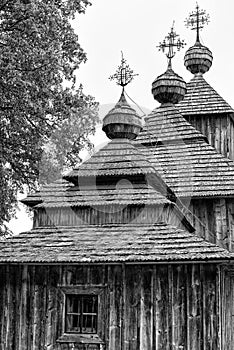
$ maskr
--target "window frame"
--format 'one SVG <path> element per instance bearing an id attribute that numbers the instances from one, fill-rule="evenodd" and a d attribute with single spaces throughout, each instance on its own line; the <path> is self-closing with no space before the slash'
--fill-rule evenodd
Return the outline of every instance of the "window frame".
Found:
<path id="1" fill-rule="evenodd" d="M 75 293 L 70 294 L 66 293 L 65 296 L 65 332 L 71 334 L 76 334 L 80 335 L 87 334 L 94 335 L 92 334 L 97 334 L 98 330 L 98 295 L 94 294 L 73 294 Z M 95 307 L 95 311 L 92 315 L 94 316 L 95 321 L 95 325 L 93 328 L 94 331 L 87 332 L 83 331 L 84 327 L 84 318 L 86 314 L 84 311 L 85 301 L 85 300 L 89 298 L 93 302 L 94 302 Z M 80 313 L 76 312 L 73 308 L 69 310 L 68 305 L 74 297 L 80 302 Z M 74 316 L 77 316 L 80 315 L 80 322 L 77 321 L 78 330 L 76 331 L 75 331 L 73 326 L 68 327 L 68 320 L 71 316 L 71 320 Z M 91 315 L 91 312 L 87 314 Z M 70 330 L 68 329 L 71 328 Z"/>
<path id="2" fill-rule="evenodd" d="M 88 343 L 104 344 L 101 338 L 103 318 L 102 311 L 104 309 L 105 297 L 106 286 L 102 285 L 75 285 L 71 286 L 60 286 L 60 289 L 63 295 L 63 302 L 62 325 L 62 336 L 57 340 L 60 342 L 80 342 L 90 344 Z M 67 295 L 93 295 L 97 296 L 97 333 L 88 333 L 66 332 L 66 299 Z"/>

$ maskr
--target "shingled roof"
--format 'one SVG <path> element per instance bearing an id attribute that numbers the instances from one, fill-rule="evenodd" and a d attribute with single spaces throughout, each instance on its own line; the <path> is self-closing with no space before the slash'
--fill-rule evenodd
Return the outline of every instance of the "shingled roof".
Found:
<path id="1" fill-rule="evenodd" d="M 140 204 L 157 205 L 162 205 L 171 202 L 147 183 L 140 183 L 134 184 L 134 187 L 126 183 L 118 183 L 117 186 L 106 185 L 81 187 L 81 188 L 65 182 L 64 185 L 57 186 L 57 183 L 42 187 L 41 191 L 27 197 L 23 202 L 36 208 L 45 207 L 43 208 L 60 207 L 71 207 L 100 206 L 112 204 L 121 205 L 136 205 Z"/>
<path id="2" fill-rule="evenodd" d="M 114 204 L 165 204 L 171 202 L 165 196 L 170 199 L 174 199 L 174 194 L 168 187 L 159 175 L 156 170 L 141 151 L 130 141 L 126 139 L 115 139 L 109 143 L 97 152 L 89 159 L 69 173 L 65 178 L 48 185 L 43 186 L 40 191 L 30 195 L 21 202 L 32 207 L 56 207 L 85 206 Z M 120 181 L 122 178 L 126 180 L 125 176 L 131 176 L 134 175 L 144 175 L 139 179 L 134 178 L 132 183 L 128 181 Z M 110 176 L 116 179 L 112 184 L 109 180 L 107 184 L 106 176 Z M 98 177 L 102 177 L 102 181 L 97 183 Z"/>
<path id="3" fill-rule="evenodd" d="M 111 176 L 126 175 L 151 174 L 155 173 L 155 169 L 153 167 L 150 163 L 141 152 L 141 151 L 134 146 L 130 140 L 126 139 L 114 139 L 109 143 L 98 151 L 99 152 L 94 153 L 92 157 L 76 168 L 63 178 L 69 181 L 77 177 L 91 177 L 106 176 L 110 175 Z"/>
<path id="4" fill-rule="evenodd" d="M 149 143 L 165 143 L 169 142 L 176 141 L 192 140 L 196 138 L 206 139 L 204 135 L 203 135 L 198 131 L 188 122 L 184 118 L 179 112 L 177 108 L 172 104 L 163 104 L 159 107 L 155 109 L 150 113 L 146 119 L 146 123 L 143 130 L 140 133 L 135 142 L 144 144 Z"/>
<path id="5" fill-rule="evenodd" d="M 44 227 L 25 232 L 11 238 L 5 239 L 0 241 L 0 263 L 75 263 L 146 262 L 181 261 L 189 261 L 220 260 L 230 259 L 232 255 L 224 249 L 195 235 L 172 226 L 162 223 L 163 224 L 145 225 L 103 225 L 99 226 L 93 225 L 87 225 L 76 227 Z"/>
<path id="6" fill-rule="evenodd" d="M 221 155 L 212 147 L 207 143 L 200 133 L 187 122 L 174 105 L 163 105 L 151 112 L 150 117 L 146 120 L 146 124 L 143 131 L 139 136 L 136 141 L 141 150 L 163 179 L 176 195 L 180 197 L 188 197 L 234 196 L 234 163 Z M 178 132 L 176 131 L 178 126 Z"/>
<path id="7" fill-rule="evenodd" d="M 201 73 L 198 73 L 192 78 L 190 82 L 188 82 L 186 86 L 187 88 L 187 92 L 183 100 L 177 105 L 182 115 L 195 115 L 206 114 L 229 113 L 233 114 L 234 111 L 228 103 L 208 84 Z"/>
<path id="8" fill-rule="evenodd" d="M 159 145 L 152 147 L 142 148 L 142 150 L 155 167 L 158 172 L 167 184 L 174 192 L 179 197 L 209 197 L 214 196 L 225 197 L 227 196 L 234 197 L 234 163 L 218 154 L 215 149 L 200 139 L 190 143 L 182 143 Z"/>

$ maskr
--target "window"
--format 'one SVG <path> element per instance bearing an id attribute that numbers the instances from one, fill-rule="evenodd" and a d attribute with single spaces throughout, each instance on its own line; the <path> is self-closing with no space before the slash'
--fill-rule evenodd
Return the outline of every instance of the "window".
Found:
<path id="1" fill-rule="evenodd" d="M 97 334 L 98 312 L 98 297 L 99 296 L 95 295 L 66 294 L 66 304 L 65 327 L 65 333 L 92 334 Z"/>
<path id="2" fill-rule="evenodd" d="M 106 286 L 102 285 L 73 285 L 69 286 L 60 286 L 60 290 L 62 298 L 61 308 L 62 312 L 61 324 L 62 322 L 61 333 L 57 341 L 58 343 L 72 345 L 70 344 L 75 344 L 77 350 L 105 350 L 105 345 L 104 338 L 105 340 L 106 307 L 105 303 L 106 297 Z"/>

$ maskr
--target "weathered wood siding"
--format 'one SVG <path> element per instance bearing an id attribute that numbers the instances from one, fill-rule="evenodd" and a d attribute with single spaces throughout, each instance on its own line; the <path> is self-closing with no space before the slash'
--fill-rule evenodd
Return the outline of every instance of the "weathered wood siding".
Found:
<path id="1" fill-rule="evenodd" d="M 200 235 L 214 243 L 220 244 L 231 251 L 234 251 L 234 199 L 226 199 L 219 198 L 215 199 L 192 199 L 190 203 L 189 209 L 194 216 L 191 216 L 191 223 Z"/>
<path id="2" fill-rule="evenodd" d="M 101 309 L 102 321 L 99 327 L 99 333 L 106 345 L 105 350 L 212 350 L 221 350 L 220 345 L 220 286 L 218 269 L 215 265 L 209 264 L 202 265 L 198 264 L 182 265 L 146 265 L 74 266 L 0 266 L 0 350 L 59 350 L 78 349 L 78 345 L 72 343 L 60 345 L 56 341 L 62 334 L 62 318 L 64 303 L 60 290 L 60 286 L 93 285 L 105 286 L 105 299 Z M 224 346 L 222 350 L 232 350 Z M 223 323 L 222 328 L 227 327 Z"/>
<path id="3" fill-rule="evenodd" d="M 227 114 L 209 115 L 195 115 L 185 116 L 186 119 L 198 130 L 206 136 L 208 140 L 210 145 L 214 147 L 218 152 L 231 159 L 234 160 L 234 121 L 230 115 L 226 113 Z"/>
<path id="4" fill-rule="evenodd" d="M 221 291 L 222 299 L 221 297 L 222 319 L 222 334 L 223 348 L 226 350 L 233 350 L 234 338 L 234 265 L 230 266 L 231 265 L 221 268 Z"/>
<path id="5" fill-rule="evenodd" d="M 179 228 L 184 228 L 181 218 L 178 214 L 178 210 L 175 209 L 173 205 L 167 204 L 166 205 L 142 206 L 115 205 L 79 208 L 80 207 L 69 208 L 71 207 L 63 208 L 56 208 L 40 209 L 35 211 L 34 220 L 34 227 L 53 226 L 76 226 L 86 224 L 120 224 L 131 223 L 135 224 L 140 223 L 150 223 L 165 222 Z"/>

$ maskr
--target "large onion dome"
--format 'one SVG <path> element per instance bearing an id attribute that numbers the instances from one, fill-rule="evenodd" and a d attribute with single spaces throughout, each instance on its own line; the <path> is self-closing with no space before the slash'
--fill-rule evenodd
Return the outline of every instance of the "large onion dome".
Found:
<path id="1" fill-rule="evenodd" d="M 152 93 L 154 97 L 154 99 L 161 103 L 171 103 L 175 104 L 182 100 L 186 92 L 186 84 L 182 77 L 181 77 L 173 71 L 171 67 L 169 66 L 166 72 L 156 78 L 152 84 Z"/>
<path id="2" fill-rule="evenodd" d="M 184 64 L 187 69 L 188 70 L 193 74 L 201 73 L 203 74 L 207 72 L 210 68 L 212 64 L 213 59 L 212 52 L 198 41 L 195 44 L 186 51 L 184 59 Z"/>
<path id="3" fill-rule="evenodd" d="M 113 109 L 110 110 L 103 120 L 103 125 L 102 129 L 106 134 L 108 138 L 113 139 L 118 138 L 135 139 L 141 130 L 142 126 L 141 117 L 137 113 L 127 102 L 123 91 L 120 98 L 118 102 Z"/>

